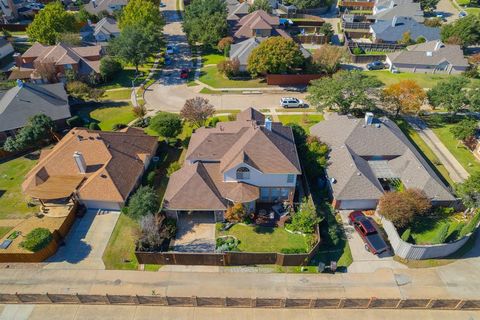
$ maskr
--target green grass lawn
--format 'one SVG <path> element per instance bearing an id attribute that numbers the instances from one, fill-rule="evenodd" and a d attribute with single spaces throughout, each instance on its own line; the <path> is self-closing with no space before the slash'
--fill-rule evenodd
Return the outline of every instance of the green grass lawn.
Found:
<path id="1" fill-rule="evenodd" d="M 136 72 L 134 66 L 128 65 L 125 66 L 124 69 L 114 76 L 111 80 L 104 83 L 98 85 L 98 87 L 106 90 L 125 87 L 130 89 L 132 86 L 132 81 L 136 78 L 135 82 L 135 86 L 140 85 L 147 77 L 150 71 L 153 66 L 155 59 L 154 57 L 151 57 L 146 64 L 139 66 L 139 72 L 138 77 L 135 76 Z"/>
<path id="2" fill-rule="evenodd" d="M 465 169 L 471 174 L 480 171 L 480 163 L 475 157 L 471 151 L 456 139 L 454 137 L 450 130 L 455 124 L 445 123 L 438 123 L 438 121 L 433 122 L 433 118 L 429 117 L 424 117 L 424 120 L 426 120 L 430 127 L 445 146 L 454 156 Z"/>
<path id="3" fill-rule="evenodd" d="M 128 100 L 130 99 L 132 90 L 129 88 L 127 89 L 118 90 L 110 91 L 106 91 L 103 97 L 102 96 L 102 100 Z"/>
<path id="4" fill-rule="evenodd" d="M 304 115 L 279 115 L 278 117 L 280 121 L 282 124 L 295 123 L 299 124 L 301 126 L 308 132 L 309 128 L 319 122 L 324 120 L 324 119 L 323 115 L 319 114 L 310 114 L 306 113 L 306 120 Z"/>
<path id="5" fill-rule="evenodd" d="M 34 213 L 38 210 L 38 207 L 29 207 L 27 204 L 27 199 L 21 191 L 21 185 L 24 179 L 25 174 L 37 163 L 37 156 L 30 154 L 29 155 L 18 157 L 8 161 L 0 162 L 0 219 L 13 218 L 24 218 Z"/>
<path id="6" fill-rule="evenodd" d="M 272 228 L 256 226 L 251 226 L 236 224 L 227 231 L 221 231 L 217 232 L 217 236 L 227 235 L 231 235 L 237 238 L 240 242 L 238 249 L 244 252 L 281 252 L 281 250 L 285 248 L 294 249 L 300 249 L 307 250 L 307 245 L 305 241 L 305 237 L 302 235 L 289 233 L 282 228 Z"/>
<path id="7" fill-rule="evenodd" d="M 4 237 L 9 231 L 13 229 L 13 227 L 0 227 L 0 239 Z"/>
<path id="8" fill-rule="evenodd" d="M 212 87 L 217 88 L 247 88 L 268 87 L 267 83 L 262 79 L 240 80 L 229 80 L 219 73 L 216 66 L 212 66 L 208 67 L 201 68 L 201 74 L 199 80 L 204 83 Z"/>
<path id="9" fill-rule="evenodd" d="M 454 217 L 456 216 L 447 216 L 445 217 L 424 217 L 416 219 L 413 227 L 412 228 L 411 237 L 414 241 L 415 244 L 438 244 L 442 242 L 438 241 L 438 236 L 441 230 L 447 226 L 448 228 L 447 240 L 457 240 L 457 236 L 461 229 L 466 223 Z"/>
<path id="10" fill-rule="evenodd" d="M 127 124 L 135 119 L 131 104 L 124 102 L 107 102 L 103 103 L 93 103 L 89 105 L 79 105 L 72 108 L 73 113 L 78 115 L 87 122 L 97 122 L 102 130 L 112 130 L 115 124 Z"/>
<path id="11" fill-rule="evenodd" d="M 394 74 L 387 70 L 376 70 L 372 71 L 365 71 L 365 74 L 375 76 L 387 86 L 398 82 L 402 80 L 413 80 L 417 82 L 421 87 L 426 88 L 431 88 L 435 86 L 438 82 L 446 79 L 453 76 L 444 74 L 431 74 L 409 73 L 403 73 Z M 477 79 L 473 82 L 480 83 L 480 80 Z"/>
<path id="12" fill-rule="evenodd" d="M 448 171 L 431 149 L 419 135 L 405 120 L 401 119 L 396 119 L 395 121 L 402 131 L 422 155 L 429 163 L 432 168 L 436 169 L 437 173 L 444 181 L 451 185 L 455 184 L 454 183 L 449 174 Z"/>
<path id="13" fill-rule="evenodd" d="M 202 56 L 202 64 L 206 66 L 207 65 L 215 64 L 215 65 L 222 61 L 226 60 L 225 56 L 223 54 L 215 53 L 211 53 L 203 55 Z"/>

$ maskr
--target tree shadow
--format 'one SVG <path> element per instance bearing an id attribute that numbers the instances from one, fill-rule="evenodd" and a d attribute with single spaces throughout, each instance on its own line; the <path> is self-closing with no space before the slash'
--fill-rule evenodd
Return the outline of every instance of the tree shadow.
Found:
<path id="1" fill-rule="evenodd" d="M 259 225 L 255 226 L 254 225 L 253 231 L 258 234 L 272 234 L 274 232 L 274 228 L 272 227 L 257 226 Z"/>

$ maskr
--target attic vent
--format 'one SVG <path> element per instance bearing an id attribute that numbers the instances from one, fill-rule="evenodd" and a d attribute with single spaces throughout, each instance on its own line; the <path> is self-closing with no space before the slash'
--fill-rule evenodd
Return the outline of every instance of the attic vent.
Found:
<path id="1" fill-rule="evenodd" d="M 89 137 L 89 140 L 94 140 L 94 137 Z"/>
<path id="2" fill-rule="evenodd" d="M 107 178 L 107 175 L 103 174 L 99 175 L 103 178 Z"/>
<path id="3" fill-rule="evenodd" d="M 433 56 L 433 53 L 431 51 L 427 51 L 426 54 L 426 56 L 431 57 Z"/>
<path id="4" fill-rule="evenodd" d="M 382 126 L 378 123 L 374 126 L 376 126 L 376 128 L 380 128 Z"/>
<path id="5" fill-rule="evenodd" d="M 78 141 L 82 141 L 83 140 L 83 136 L 79 135 L 78 134 L 77 139 Z"/>
<path id="6" fill-rule="evenodd" d="M 330 182 L 333 184 L 335 184 L 337 182 L 335 178 L 330 178 Z"/>
<path id="7" fill-rule="evenodd" d="M 361 173 L 359 172 L 357 172 L 357 176 L 361 176 Z"/>

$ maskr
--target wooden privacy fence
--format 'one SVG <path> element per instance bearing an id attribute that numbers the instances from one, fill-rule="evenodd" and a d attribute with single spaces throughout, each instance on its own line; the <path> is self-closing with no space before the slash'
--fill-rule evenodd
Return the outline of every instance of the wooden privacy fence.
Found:
<path id="1" fill-rule="evenodd" d="M 329 37 L 326 36 L 322 34 L 309 34 L 303 35 L 299 34 L 294 37 L 297 42 L 311 44 L 325 44 L 329 42 Z"/>
<path id="2" fill-rule="evenodd" d="M 328 309 L 424 309 L 447 310 L 480 310 L 480 300 L 446 299 L 410 299 L 388 298 L 316 298 L 312 299 L 306 298 L 293 299 L 289 298 L 247 297 L 205 297 L 197 296 L 183 297 L 154 295 L 146 296 L 141 295 L 77 294 L 54 294 L 50 293 L 40 294 L 17 293 L 13 294 L 0 294 L 0 304 L 74 304 L 97 305 L 148 305 L 163 306 L 196 307 L 269 308 Z"/>

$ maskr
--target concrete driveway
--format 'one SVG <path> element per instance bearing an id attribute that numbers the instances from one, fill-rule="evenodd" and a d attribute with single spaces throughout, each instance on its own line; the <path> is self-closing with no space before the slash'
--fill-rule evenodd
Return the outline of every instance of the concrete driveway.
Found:
<path id="1" fill-rule="evenodd" d="M 177 233 L 174 245 L 174 251 L 191 252 L 213 252 L 215 249 L 215 223 L 213 217 L 213 213 L 194 213 L 188 214 L 184 213 L 180 214 L 177 224 Z"/>
<path id="2" fill-rule="evenodd" d="M 65 240 L 65 245 L 59 248 L 56 254 L 47 261 L 46 269 L 105 269 L 102 257 L 120 213 L 118 212 L 108 212 L 105 214 L 97 215 L 97 210 L 88 210 L 83 218 L 77 218 Z"/>
<path id="3" fill-rule="evenodd" d="M 362 239 L 356 230 L 348 222 L 348 215 L 352 210 L 342 210 L 340 213 L 345 231 L 351 251 L 353 259 L 353 263 L 348 268 L 348 272 L 363 273 L 375 272 L 377 269 L 386 268 L 406 269 L 406 266 L 393 260 L 393 253 L 387 252 L 380 255 L 375 255 L 369 252 L 365 249 L 365 245 Z"/>
<path id="4" fill-rule="evenodd" d="M 437 3 L 437 8 L 435 12 L 443 15 L 447 22 L 448 23 L 452 22 L 458 19 L 459 10 L 454 6 L 452 2 L 456 0 L 440 0 L 438 4 Z"/>

